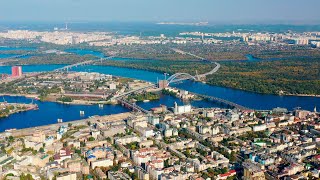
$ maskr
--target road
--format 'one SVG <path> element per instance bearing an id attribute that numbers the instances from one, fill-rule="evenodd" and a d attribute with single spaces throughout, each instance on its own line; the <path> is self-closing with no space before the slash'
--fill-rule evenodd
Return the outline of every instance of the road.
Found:
<path id="1" fill-rule="evenodd" d="M 200 75 L 195 76 L 198 77 L 204 77 L 208 75 L 211 75 L 215 73 L 219 70 L 221 66 L 220 64 L 216 62 L 212 62 L 207 60 L 203 57 L 196 55 L 192 53 L 186 52 L 179 49 L 173 48 L 172 49 L 172 50 L 178 53 L 182 54 L 186 54 L 194 57 L 201 60 L 213 63 L 216 65 L 215 68 L 208 72 Z"/>
<path id="2" fill-rule="evenodd" d="M 186 54 L 194 57 L 198 59 L 205 60 L 205 58 L 199 56 L 191 53 L 180 50 L 181 49 L 172 48 L 172 50 L 178 53 L 185 55 Z"/>

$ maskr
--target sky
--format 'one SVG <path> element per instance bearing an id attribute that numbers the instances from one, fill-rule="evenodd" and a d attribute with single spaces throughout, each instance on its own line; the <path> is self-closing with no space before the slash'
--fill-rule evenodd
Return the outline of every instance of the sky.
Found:
<path id="1" fill-rule="evenodd" d="M 320 4 L 320 0 L 0 0 L 0 22 L 51 21 L 59 22 L 76 21 L 84 21 L 88 22 L 101 21 L 105 22 L 110 21 L 119 21 L 123 22 L 138 21 L 145 21 L 160 22 L 164 21 L 187 22 L 193 22 L 206 21 L 216 23 L 232 23 L 236 24 L 240 23 L 286 23 L 313 24 L 320 23 L 320 15 L 319 10 Z"/>

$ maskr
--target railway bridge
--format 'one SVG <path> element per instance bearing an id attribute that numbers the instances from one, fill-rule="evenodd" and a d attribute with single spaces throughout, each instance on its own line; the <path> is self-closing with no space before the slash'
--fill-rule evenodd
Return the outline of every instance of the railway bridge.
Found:
<path id="1" fill-rule="evenodd" d="M 146 114 L 150 114 L 151 112 L 146 110 L 139 106 L 134 103 L 132 103 L 128 101 L 123 98 L 117 98 L 117 101 L 123 106 L 133 110 L 134 111 L 141 112 Z"/>
<path id="2" fill-rule="evenodd" d="M 212 96 L 205 95 L 191 92 L 193 94 L 200 97 L 216 102 L 232 107 L 240 110 L 251 110 L 251 109 L 235 103 L 227 100 Z"/>

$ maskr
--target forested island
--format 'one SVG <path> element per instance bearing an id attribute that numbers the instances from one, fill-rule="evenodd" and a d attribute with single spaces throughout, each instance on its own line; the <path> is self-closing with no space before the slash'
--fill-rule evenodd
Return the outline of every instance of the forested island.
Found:
<path id="1" fill-rule="evenodd" d="M 158 94 L 153 93 L 149 92 L 145 92 L 145 93 L 138 94 L 128 95 L 128 100 L 133 101 L 142 102 L 140 101 L 151 100 L 156 100 L 160 99 L 160 95 Z"/>
<path id="2" fill-rule="evenodd" d="M 296 58 L 296 59 L 272 61 L 259 61 L 255 62 L 243 61 L 228 61 L 220 62 L 221 67 L 217 73 L 207 76 L 206 82 L 209 84 L 214 85 L 234 88 L 249 91 L 261 93 L 272 94 L 303 95 L 320 95 L 320 70 L 319 72 L 320 62 L 318 58 Z M 103 65 L 126 67 L 163 72 L 171 74 L 178 72 L 186 72 L 195 75 L 197 70 L 199 74 L 210 71 L 215 65 L 208 63 L 189 61 L 170 61 L 159 60 L 155 61 L 132 61 L 128 62 L 118 61 L 108 61 L 103 63 Z"/>

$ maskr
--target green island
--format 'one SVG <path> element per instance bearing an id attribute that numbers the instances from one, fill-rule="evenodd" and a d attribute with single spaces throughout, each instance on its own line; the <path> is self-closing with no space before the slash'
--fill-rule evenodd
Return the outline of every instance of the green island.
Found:
<path id="1" fill-rule="evenodd" d="M 129 95 L 128 98 L 128 100 L 134 100 L 138 102 L 140 102 L 146 100 L 156 100 L 160 99 L 160 95 L 158 94 L 153 93 L 149 92 L 145 92 L 147 93 L 137 94 Z"/>
<path id="2" fill-rule="evenodd" d="M 161 93 L 165 95 L 176 96 L 177 96 L 177 93 L 174 92 L 166 89 L 162 89 Z"/>
<path id="3" fill-rule="evenodd" d="M 211 85 L 223 86 L 233 88 L 260 93 L 273 94 L 304 95 L 320 95 L 320 62 L 318 58 L 296 58 L 296 59 L 272 61 L 228 61 L 220 62 L 221 67 L 217 73 L 207 76 L 206 82 Z M 213 68 L 213 64 L 190 61 L 171 61 L 159 60 L 157 61 L 132 61 L 128 62 L 118 61 L 112 61 L 104 62 L 103 65 L 134 68 L 162 72 L 166 72 L 170 74 L 178 72 L 185 72 L 194 75 L 197 73 L 201 74 L 209 71 Z"/>

